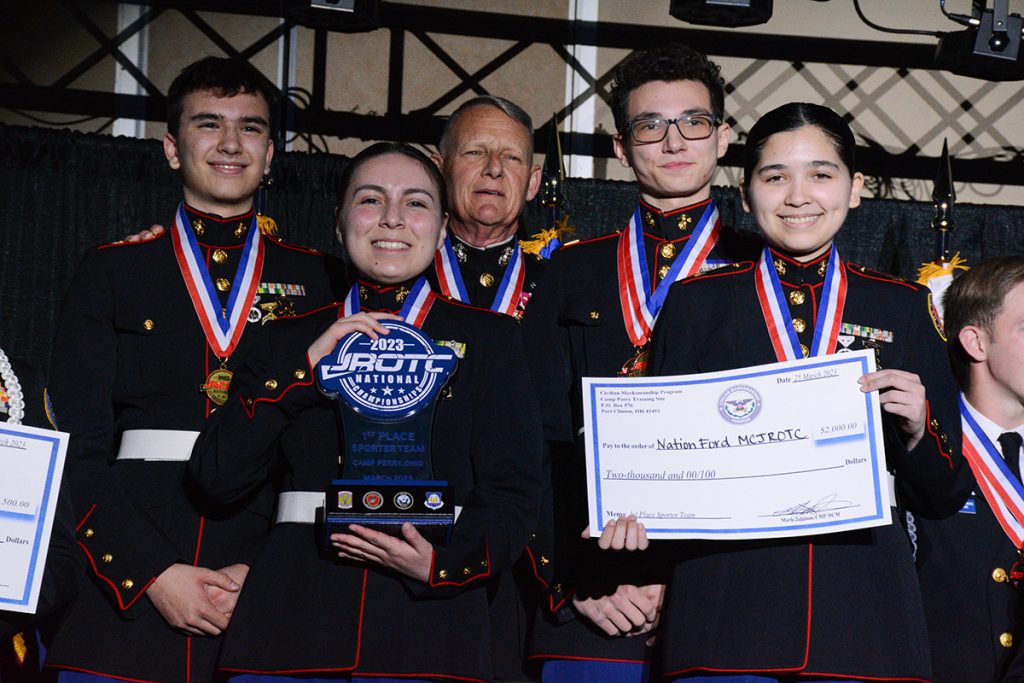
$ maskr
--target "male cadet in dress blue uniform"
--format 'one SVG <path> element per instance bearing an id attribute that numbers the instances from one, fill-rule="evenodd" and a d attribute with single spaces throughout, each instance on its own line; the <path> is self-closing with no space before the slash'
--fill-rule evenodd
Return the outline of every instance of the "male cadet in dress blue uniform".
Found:
<path id="1" fill-rule="evenodd" d="M 472 98 L 459 106 L 447 121 L 434 159 L 441 169 L 447 185 L 449 218 L 448 236 L 436 255 L 434 273 L 428 273 L 432 288 L 444 296 L 521 319 L 547 262 L 541 255 L 550 245 L 518 240 L 519 219 L 525 204 L 536 196 L 542 180 L 540 167 L 533 164 L 533 122 L 527 113 L 509 100 L 489 95 Z M 550 576 L 536 584 L 533 576 L 544 577 L 550 564 L 548 545 L 534 538 L 523 561 L 514 568 L 519 584 L 506 571 L 494 586 L 491 605 L 494 672 L 496 679 L 522 680 L 527 674 L 523 668 L 526 624 L 535 593 L 545 592 Z"/>
<path id="2" fill-rule="evenodd" d="M 272 159 L 271 116 L 274 93 L 264 78 L 247 64 L 210 57 L 187 67 L 171 86 L 164 148 L 170 167 L 181 172 L 184 198 L 167 233 L 149 241 L 104 245 L 87 251 L 65 300 L 51 367 L 50 393 L 58 426 L 74 435 L 66 471 L 78 518 L 76 536 L 88 566 L 78 596 L 47 655 L 47 666 L 60 669 L 60 680 L 208 681 L 212 676 L 220 640 L 246 575 L 252 551 L 268 533 L 273 495 L 261 490 L 236 508 L 213 507 L 197 496 L 184 475 L 192 444 L 205 417 L 225 401 L 232 373 L 267 319 L 317 307 L 332 300 L 322 257 L 261 234 L 253 206 L 253 196 Z"/>
<path id="3" fill-rule="evenodd" d="M 918 570 L 928 624 L 935 683 L 1002 681 L 1022 637 L 1019 592 L 1024 570 L 1020 550 L 1024 537 L 1024 490 L 1020 482 L 1021 438 L 1024 428 L 1024 257 L 1003 257 L 984 262 L 957 278 L 945 295 L 945 326 L 950 361 L 962 391 L 961 409 L 964 437 L 964 453 L 975 477 L 971 498 L 957 515 L 938 521 L 915 517 Z"/>
<path id="4" fill-rule="evenodd" d="M 557 617 L 538 623 L 530 657 L 544 661 L 544 680 L 641 681 L 648 658 L 645 633 L 655 628 L 666 576 L 654 553 L 622 558 L 578 539 L 587 519 L 580 378 L 644 374 L 651 333 L 664 292 L 674 281 L 757 255 L 757 242 L 722 226 L 709 191 L 713 174 L 728 145 L 730 127 L 724 120 L 724 93 L 719 68 L 702 55 L 681 45 L 633 53 L 616 68 L 611 103 L 617 130 L 613 145 L 621 163 L 635 172 L 641 198 L 627 226 L 617 233 L 565 246 L 552 258 L 524 324 L 527 347 L 534 349 L 534 378 L 546 412 L 546 435 L 550 442 L 576 442 L 575 456 L 555 463 L 555 502 L 564 509 L 555 512 L 555 532 L 570 548 L 556 557 L 561 582 L 554 584 L 549 608 Z"/>

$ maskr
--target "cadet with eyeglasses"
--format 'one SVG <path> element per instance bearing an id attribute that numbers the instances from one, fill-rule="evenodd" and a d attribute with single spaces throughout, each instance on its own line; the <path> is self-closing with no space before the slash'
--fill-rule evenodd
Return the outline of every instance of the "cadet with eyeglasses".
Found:
<path id="1" fill-rule="evenodd" d="M 552 524 L 559 550 L 554 560 L 558 578 L 553 584 L 546 618 L 538 620 L 530 657 L 543 663 L 544 681 L 638 681 L 646 679 L 650 633 L 656 626 L 667 575 L 659 558 L 651 552 L 625 557 L 599 551 L 595 543 L 581 538 L 587 519 L 584 452 L 582 439 L 581 378 L 645 374 L 652 330 L 667 288 L 677 280 L 756 256 L 760 241 L 723 226 L 710 192 L 712 177 L 729 144 L 730 125 L 724 121 L 724 89 L 718 66 L 688 47 L 676 45 L 632 53 L 616 68 L 611 95 L 616 128 L 614 147 L 618 160 L 636 176 L 640 197 L 627 225 L 617 232 L 563 247 L 550 262 L 524 321 L 527 347 L 535 350 L 531 369 L 545 408 L 545 432 L 552 447 L 556 510 Z"/>

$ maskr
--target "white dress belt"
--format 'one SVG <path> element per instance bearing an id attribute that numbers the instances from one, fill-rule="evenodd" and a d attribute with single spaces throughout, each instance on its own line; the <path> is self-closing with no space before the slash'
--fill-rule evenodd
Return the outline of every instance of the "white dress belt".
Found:
<path id="1" fill-rule="evenodd" d="M 193 446 L 199 435 L 199 431 L 146 429 L 138 429 L 123 431 L 117 460 L 133 460 L 187 462 L 190 458 Z"/>

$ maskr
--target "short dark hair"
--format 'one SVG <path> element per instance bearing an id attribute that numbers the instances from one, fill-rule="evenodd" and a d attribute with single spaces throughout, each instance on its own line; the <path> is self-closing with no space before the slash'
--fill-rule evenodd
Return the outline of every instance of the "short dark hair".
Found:
<path id="1" fill-rule="evenodd" d="M 230 58 L 222 58 L 210 56 L 186 66 L 174 80 L 167 93 L 167 130 L 174 138 L 178 135 L 186 97 L 194 92 L 209 91 L 220 97 L 232 97 L 241 93 L 260 95 L 267 104 L 272 130 L 276 96 L 276 91 L 267 78 L 247 62 Z"/>
<path id="2" fill-rule="evenodd" d="M 977 326 L 992 334 L 994 321 L 1001 311 L 1007 294 L 1016 286 L 1024 281 L 1024 256 L 1007 256 L 990 259 L 974 266 L 954 279 L 944 296 L 944 327 L 947 340 L 947 350 L 952 370 L 961 388 L 965 390 L 970 387 L 970 375 L 969 370 L 972 360 L 960 342 L 959 334 L 967 326 Z"/>
<path id="3" fill-rule="evenodd" d="M 400 142 L 378 142 L 365 148 L 349 160 L 339 175 L 336 185 L 336 201 L 339 208 L 343 205 L 346 193 L 358 168 L 368 161 L 378 157 L 393 154 L 399 154 L 407 157 L 415 161 L 424 168 L 438 193 L 439 206 L 442 212 L 446 211 L 446 186 L 442 173 L 438 167 L 426 154 L 406 143 Z"/>
<path id="4" fill-rule="evenodd" d="M 749 131 L 745 146 L 743 184 L 748 188 L 755 169 L 760 162 L 763 149 L 768 139 L 776 133 L 792 131 L 807 126 L 813 126 L 819 129 L 830 141 L 851 175 L 855 173 L 855 159 L 856 142 L 852 131 L 844 119 L 830 108 L 816 104 L 795 102 L 783 105 L 762 116 Z"/>
<path id="5" fill-rule="evenodd" d="M 629 96 L 632 91 L 649 82 L 656 81 L 677 81 L 692 80 L 703 84 L 709 92 L 712 112 L 720 123 L 724 120 L 724 83 L 720 73 L 720 68 L 705 55 L 685 45 L 675 44 L 644 50 L 634 51 L 615 67 L 613 78 L 613 84 L 610 90 L 611 106 L 616 130 L 622 132 L 628 121 Z"/>
<path id="6" fill-rule="evenodd" d="M 481 106 L 490 106 L 498 109 L 511 118 L 522 124 L 528 133 L 529 145 L 529 155 L 532 159 L 533 149 L 534 128 L 532 120 L 528 113 L 519 106 L 506 98 L 492 95 L 482 95 L 470 99 L 464 102 L 450 115 L 445 123 L 441 136 L 438 147 L 442 155 L 446 154 L 450 141 L 450 134 L 459 118 L 469 109 Z"/>

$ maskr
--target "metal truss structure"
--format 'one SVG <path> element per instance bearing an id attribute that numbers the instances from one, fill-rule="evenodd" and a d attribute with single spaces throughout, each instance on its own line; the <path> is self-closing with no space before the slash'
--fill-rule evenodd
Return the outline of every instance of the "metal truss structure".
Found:
<path id="1" fill-rule="evenodd" d="M 848 114 L 856 130 L 859 115 L 871 116 L 873 130 L 884 127 L 888 145 L 874 142 L 864 129 L 855 131 L 864 143 L 859 150 L 859 165 L 867 175 L 882 178 L 933 179 L 938 159 L 922 155 L 921 150 L 938 136 L 950 136 L 957 181 L 1024 186 L 1024 149 L 1013 144 L 1001 131 L 1020 129 L 1003 116 L 1016 105 L 1012 98 L 991 106 L 985 115 L 979 114 L 978 101 L 991 97 L 998 84 L 978 80 L 969 96 L 958 92 L 948 75 L 932 68 L 932 46 L 801 37 L 772 36 L 722 31 L 564 20 L 381 2 L 379 21 L 389 35 L 389 72 L 386 110 L 383 114 L 330 111 L 325 105 L 328 28 L 314 28 L 312 86 L 307 95 L 284 84 L 281 117 L 287 131 L 309 137 L 320 136 L 433 144 L 438 139 L 444 119 L 439 112 L 465 94 L 485 94 L 483 80 L 511 62 L 533 45 L 545 45 L 590 86 L 555 115 L 559 124 L 590 97 L 608 101 L 609 72 L 591 73 L 575 59 L 569 46 L 585 45 L 624 50 L 682 41 L 714 57 L 740 60 L 744 66 L 727 79 L 729 122 L 740 132 L 762 113 L 757 106 L 784 82 Z M 50 84 L 32 83 L 0 45 L 0 66 L 9 81 L 0 84 L 0 97 L 7 107 L 43 112 L 158 121 L 164 118 L 165 96 L 120 49 L 127 40 L 166 12 L 179 12 L 226 55 L 246 60 L 281 40 L 288 56 L 292 22 L 288 18 L 246 46 L 233 45 L 200 14 L 206 12 L 282 18 L 285 6 L 297 0 L 247 0 L 243 2 L 216 2 L 212 0 L 136 1 L 143 9 L 139 18 L 115 35 L 107 35 L 91 19 L 81 0 L 59 0 L 59 4 L 97 41 L 97 49 Z M 417 40 L 458 79 L 457 84 L 420 109 L 405 111 L 403 103 L 406 46 L 410 40 Z M 78 77 L 110 55 L 138 81 L 144 94 L 130 95 L 71 88 Z M 469 68 L 457 62 L 432 36 L 448 35 L 510 42 L 509 46 L 481 66 Z M 912 131 L 892 119 L 881 102 L 891 93 L 914 100 L 914 105 L 933 114 L 934 123 Z M 612 157 L 611 137 L 605 134 L 563 133 L 562 146 L 564 153 Z M 739 167 L 744 152 L 741 143 L 732 145 L 722 164 Z M 537 130 L 537 140 L 542 146 L 550 138 L 549 123 Z"/>

